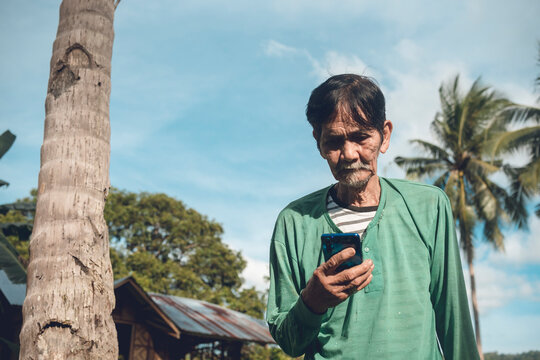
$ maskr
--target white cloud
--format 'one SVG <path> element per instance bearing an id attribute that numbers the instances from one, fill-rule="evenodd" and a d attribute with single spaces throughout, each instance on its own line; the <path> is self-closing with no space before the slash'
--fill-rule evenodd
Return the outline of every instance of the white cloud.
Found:
<path id="1" fill-rule="evenodd" d="M 269 40 L 263 45 L 263 49 L 266 55 L 273 57 L 281 57 L 299 54 L 300 50 L 290 46 L 286 45 L 274 40 Z"/>
<path id="2" fill-rule="evenodd" d="M 263 44 L 264 53 L 268 56 L 281 58 L 288 56 L 301 56 L 306 58 L 310 63 L 312 67 L 312 72 L 320 82 L 333 75 L 345 73 L 354 73 L 378 78 L 377 73 L 366 65 L 366 63 L 357 56 L 353 54 L 345 54 L 330 50 L 326 52 L 322 59 L 318 59 L 314 57 L 306 50 L 289 46 L 274 40 L 269 40 Z"/>
<path id="3" fill-rule="evenodd" d="M 505 306 L 519 300 L 536 302 L 540 301 L 540 282 L 537 277 L 531 276 L 530 266 L 534 267 L 540 264 L 540 239 L 537 235 L 540 230 L 540 220 L 533 216 L 531 223 L 530 232 L 516 231 L 506 236 L 505 241 L 506 252 L 494 251 L 490 245 L 484 244 L 477 246 L 475 266 L 477 293 L 481 315 L 486 316 L 494 310 Z M 468 271 L 465 271 L 465 280 L 467 284 L 467 289 L 470 299 L 470 283 Z"/>
<path id="4" fill-rule="evenodd" d="M 525 105 L 529 105 L 534 106 L 536 102 L 536 96 L 534 93 L 534 88 L 532 78 L 529 90 L 513 83 L 502 83 L 497 85 L 497 89 L 503 93 L 507 97 L 511 100 L 517 103 Z"/>
<path id="5" fill-rule="evenodd" d="M 526 275 L 521 275 L 513 271 L 509 271 L 505 268 L 497 265 L 497 263 L 485 262 L 478 262 L 475 266 L 477 293 L 480 313 L 484 315 L 495 309 L 502 307 L 516 300 L 523 300 L 538 301 L 540 298 L 540 281 L 530 281 Z M 468 273 L 466 279 L 468 293 L 470 298 L 470 285 Z"/>
<path id="6" fill-rule="evenodd" d="M 268 283 L 264 278 L 269 275 L 269 266 L 268 262 L 256 260 L 248 257 L 245 257 L 247 264 L 246 268 L 242 275 L 245 280 L 244 287 L 248 288 L 253 286 L 259 291 L 266 292 L 268 288 Z"/>
<path id="7" fill-rule="evenodd" d="M 496 264 L 510 264 L 515 265 L 536 264 L 540 264 L 540 235 L 540 220 L 535 216 L 530 216 L 530 232 L 516 231 L 511 233 L 505 237 L 505 251 L 501 252 L 491 251 L 488 258 L 489 262 Z"/>
<path id="8" fill-rule="evenodd" d="M 313 67 L 313 71 L 319 80 L 324 80 L 331 76 L 344 73 L 354 73 L 373 77 L 377 78 L 377 74 L 371 69 L 359 58 L 355 55 L 342 54 L 335 51 L 328 51 L 325 55 L 322 61 L 309 57 Z"/>
<path id="9" fill-rule="evenodd" d="M 411 39 L 405 38 L 398 43 L 395 48 L 396 51 L 402 59 L 408 61 L 413 62 L 419 60 L 422 54 L 421 48 L 413 41 Z"/>

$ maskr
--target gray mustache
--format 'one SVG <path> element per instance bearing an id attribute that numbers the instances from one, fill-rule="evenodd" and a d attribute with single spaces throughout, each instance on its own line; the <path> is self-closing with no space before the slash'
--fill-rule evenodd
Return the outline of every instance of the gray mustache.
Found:
<path id="1" fill-rule="evenodd" d="M 338 171 L 347 170 L 371 170 L 371 168 L 368 164 L 364 164 L 364 163 L 357 161 L 359 162 L 338 164 Z"/>

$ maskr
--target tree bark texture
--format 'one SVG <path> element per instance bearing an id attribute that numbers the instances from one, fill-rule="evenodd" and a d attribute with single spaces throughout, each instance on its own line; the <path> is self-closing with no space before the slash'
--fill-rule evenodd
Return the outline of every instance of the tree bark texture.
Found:
<path id="1" fill-rule="evenodd" d="M 112 271 L 109 255 L 108 231 L 103 216 L 104 203 L 109 189 L 110 135 L 109 113 L 110 81 L 115 0 L 63 0 L 60 9 L 59 24 L 50 65 L 51 69 L 45 105 L 46 112 L 44 138 L 41 150 L 41 165 L 38 183 L 38 196 L 34 226 L 30 244 L 30 259 L 27 278 L 27 293 L 23 308 L 23 325 L 20 336 L 21 344 L 20 359 L 117 359 L 117 336 L 111 314 L 115 304 Z"/>
<path id="2" fill-rule="evenodd" d="M 475 278 L 475 274 L 473 262 L 473 255 L 472 250 L 467 250 L 467 259 L 470 277 L 471 297 L 473 312 L 474 321 L 477 346 L 479 354 L 481 360 L 484 360 L 484 356 L 482 348 L 481 336 L 480 329 L 479 315 L 477 298 Z"/>

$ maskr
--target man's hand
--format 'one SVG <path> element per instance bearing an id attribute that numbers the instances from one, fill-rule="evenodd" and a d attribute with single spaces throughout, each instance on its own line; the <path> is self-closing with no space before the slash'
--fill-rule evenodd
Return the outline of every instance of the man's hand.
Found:
<path id="1" fill-rule="evenodd" d="M 370 259 L 365 260 L 361 264 L 336 273 L 336 268 L 341 264 L 354 256 L 356 251 L 352 248 L 347 248 L 331 257 L 328 261 L 320 265 L 314 272 L 306 287 L 301 294 L 302 300 L 309 309 L 315 313 L 322 314 L 326 312 L 328 308 L 333 307 L 344 301 L 352 294 L 362 289 L 369 284 L 372 278 L 372 272 L 374 265 Z"/>

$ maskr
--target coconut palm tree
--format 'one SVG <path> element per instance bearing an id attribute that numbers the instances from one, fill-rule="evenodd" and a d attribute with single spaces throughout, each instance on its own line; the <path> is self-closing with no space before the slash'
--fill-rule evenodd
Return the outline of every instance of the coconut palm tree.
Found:
<path id="1" fill-rule="evenodd" d="M 45 125 L 38 185 L 38 192 L 34 225 L 30 243 L 30 259 L 27 271 L 27 292 L 23 307 L 23 324 L 20 336 L 21 344 L 20 359 L 52 358 L 57 359 L 117 359 L 118 355 L 115 326 L 111 314 L 115 304 L 107 227 L 103 215 L 104 205 L 109 187 L 110 130 L 109 115 L 110 84 L 114 12 L 119 0 L 63 0 L 60 7 L 59 24 L 51 60 L 50 75 L 45 104 Z"/>
<path id="2" fill-rule="evenodd" d="M 482 352 L 474 267 L 473 265 L 475 236 L 480 233 L 475 230 L 478 226 L 482 227 L 484 240 L 490 242 L 497 249 L 505 249 L 501 229 L 503 224 L 512 222 L 522 227 L 526 225 L 527 213 L 523 203 L 509 194 L 506 189 L 490 179 L 490 175 L 502 170 L 505 164 L 499 159 L 489 161 L 484 154 L 484 147 L 491 134 L 503 131 L 505 127 L 496 119 L 501 110 L 509 106 L 511 102 L 488 87 L 482 86 L 478 78 L 466 94 L 461 94 L 459 87 L 459 75 L 439 88 L 441 107 L 431 125 L 439 144 L 435 144 L 419 139 L 410 141 L 427 153 L 427 157 L 416 157 L 410 158 L 398 157 L 394 160 L 399 166 L 405 169 L 408 176 L 425 177 L 435 180 L 433 184 L 443 189 L 449 197 L 460 238 L 460 243 L 466 255 L 470 276 L 471 293 L 478 350 L 482 357 Z"/>

